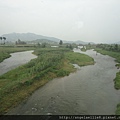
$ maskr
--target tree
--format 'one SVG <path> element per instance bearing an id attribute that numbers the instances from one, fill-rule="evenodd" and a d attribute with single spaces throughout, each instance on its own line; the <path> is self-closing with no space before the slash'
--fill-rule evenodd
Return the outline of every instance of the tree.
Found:
<path id="1" fill-rule="evenodd" d="M 111 45 L 110 44 L 109 50 L 112 51 L 113 50 L 113 46 Z"/>
<path id="2" fill-rule="evenodd" d="M 38 42 L 37 46 L 40 47 L 40 43 Z"/>
<path id="3" fill-rule="evenodd" d="M 2 46 L 2 37 L 0 37 L 1 43 Z"/>
<path id="4" fill-rule="evenodd" d="M 17 45 L 18 43 L 16 40 L 15 44 Z"/>
<path id="5" fill-rule="evenodd" d="M 6 37 L 3 37 L 4 41 L 4 45 L 5 43 Z"/>
<path id="6" fill-rule="evenodd" d="M 67 46 L 66 44 L 66 48 L 69 48 L 68 44 Z"/>
<path id="7" fill-rule="evenodd" d="M 22 42 L 21 41 L 19 38 L 18 41 L 15 42 L 16 45 L 18 45 Z"/>
<path id="8" fill-rule="evenodd" d="M 27 43 L 23 41 L 22 42 L 19 38 L 17 42 L 16 40 L 16 45 L 23 45 Z"/>
<path id="9" fill-rule="evenodd" d="M 45 48 L 46 47 L 46 43 L 42 43 L 42 48 Z"/>
<path id="10" fill-rule="evenodd" d="M 61 39 L 59 43 L 61 46 L 63 43 L 63 41 Z"/>
<path id="11" fill-rule="evenodd" d="M 88 47 L 92 48 L 91 47 L 91 43 L 88 43 Z"/>
<path id="12" fill-rule="evenodd" d="M 69 48 L 72 49 L 73 49 L 72 45 L 70 44 Z"/>
<path id="13" fill-rule="evenodd" d="M 89 47 L 91 44 L 92 43 L 88 43 Z"/>
<path id="14" fill-rule="evenodd" d="M 116 51 L 118 51 L 118 44 L 115 44 L 114 49 Z"/>

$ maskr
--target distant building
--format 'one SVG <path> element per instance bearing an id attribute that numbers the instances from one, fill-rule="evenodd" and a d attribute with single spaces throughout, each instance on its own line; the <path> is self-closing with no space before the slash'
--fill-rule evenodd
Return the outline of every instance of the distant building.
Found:
<path id="1" fill-rule="evenodd" d="M 82 45 L 77 47 L 79 48 L 78 49 L 84 48 L 85 50 L 86 48 L 86 46 Z"/>
<path id="2" fill-rule="evenodd" d="M 78 50 L 79 49 L 83 48 L 83 44 L 82 46 L 78 46 Z"/>
<path id="3" fill-rule="evenodd" d="M 60 47 L 58 46 L 50 46 L 55 48 L 56 47 Z"/>

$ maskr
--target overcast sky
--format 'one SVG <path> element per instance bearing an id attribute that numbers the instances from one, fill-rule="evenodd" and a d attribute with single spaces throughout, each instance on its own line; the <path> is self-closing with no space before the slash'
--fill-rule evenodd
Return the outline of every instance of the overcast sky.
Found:
<path id="1" fill-rule="evenodd" d="M 94 42 L 98 43 L 101 42 L 105 43 L 107 42 L 111 42 L 120 41 L 120 0 L 0 0 L 0 35 L 8 33 L 12 33 L 14 32 L 21 33 L 25 33 L 29 32 L 47 36 L 56 37 L 63 40 L 78 40 Z"/>

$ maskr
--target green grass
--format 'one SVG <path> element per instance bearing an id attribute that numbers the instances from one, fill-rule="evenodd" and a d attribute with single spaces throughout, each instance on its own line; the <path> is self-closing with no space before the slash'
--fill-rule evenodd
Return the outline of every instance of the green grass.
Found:
<path id="1" fill-rule="evenodd" d="M 120 115 L 120 103 L 118 104 L 117 105 L 117 109 L 115 113 L 116 115 Z"/>
<path id="2" fill-rule="evenodd" d="M 77 65 L 82 66 L 94 64 L 94 59 L 84 54 L 71 52 L 67 52 L 65 56 L 66 56 L 66 60 L 67 58 L 71 63 L 75 64 L 79 64 Z"/>
<path id="3" fill-rule="evenodd" d="M 115 65 L 119 70 L 120 67 L 120 63 L 118 63 Z"/>
<path id="4" fill-rule="evenodd" d="M 94 60 L 90 57 L 89 56 L 78 53 L 75 53 L 66 48 L 41 48 L 35 50 L 34 54 L 38 55 L 38 58 L 32 60 L 28 63 L 17 68 L 8 72 L 5 74 L 0 76 L 0 114 L 2 114 L 6 113 L 9 109 L 14 107 L 20 103 L 25 99 L 31 95 L 34 91 L 48 82 L 54 78 L 58 77 L 62 77 L 68 75 L 72 72 L 76 71 L 76 69 L 69 63 L 72 63 L 80 65 L 80 66 L 92 64 L 94 63 Z"/>
<path id="5" fill-rule="evenodd" d="M 108 55 L 116 59 L 117 60 L 115 61 L 120 63 L 120 53 L 118 52 L 109 51 L 100 49 L 101 48 L 95 48 L 95 52 L 96 51 L 104 55 Z"/>
<path id="6" fill-rule="evenodd" d="M 83 47 L 82 49 L 81 47 L 81 51 L 86 52 L 86 49 Z"/>
<path id="7" fill-rule="evenodd" d="M 120 89 L 120 72 L 116 73 L 116 78 L 114 80 L 114 85 L 115 89 Z"/>

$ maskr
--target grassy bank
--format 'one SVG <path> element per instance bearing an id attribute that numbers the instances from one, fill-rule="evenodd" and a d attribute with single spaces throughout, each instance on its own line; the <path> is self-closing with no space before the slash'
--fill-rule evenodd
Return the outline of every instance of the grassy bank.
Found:
<path id="1" fill-rule="evenodd" d="M 115 61 L 120 63 L 120 53 L 118 52 L 109 51 L 98 48 L 95 48 L 95 52 L 96 51 L 104 55 L 108 55 L 116 59 L 117 60 Z"/>
<path id="2" fill-rule="evenodd" d="M 94 64 L 94 59 L 84 54 L 76 53 L 71 52 L 67 52 L 65 55 L 66 59 L 68 59 L 70 62 L 74 64 L 79 64 L 77 65 L 82 66 Z"/>
<path id="3" fill-rule="evenodd" d="M 96 51 L 104 55 L 108 55 L 116 59 L 116 62 L 118 62 L 118 64 L 116 64 L 116 68 L 117 66 L 119 69 L 120 65 L 120 53 L 118 52 L 109 51 L 98 48 L 95 48 Z M 116 74 L 116 78 L 114 80 L 114 85 L 115 89 L 119 90 L 120 88 L 120 72 L 119 72 L 117 73 Z M 117 109 L 115 113 L 118 115 L 120 115 L 120 102 L 117 106 Z"/>
<path id="4" fill-rule="evenodd" d="M 0 77 L 0 114 L 2 114 L 6 113 L 9 109 L 14 107 L 23 101 L 23 100 L 28 98 L 34 91 L 48 82 L 54 78 L 58 77 L 62 77 L 68 75 L 76 70 L 70 63 L 72 63 L 80 65 L 84 65 L 93 64 L 93 59 L 85 55 L 79 53 L 75 53 L 65 48 L 43 48 L 39 49 L 36 49 L 34 53 L 35 54 L 39 57 L 37 58 L 32 60 L 28 63 L 17 68 L 1 76 Z"/>
<path id="5" fill-rule="evenodd" d="M 1 62 L 5 59 L 11 56 L 10 53 L 19 52 L 23 51 L 32 50 L 35 48 L 31 47 L 16 47 L 10 46 L 12 47 L 0 47 L 0 62 Z"/>

